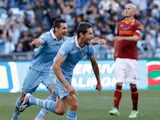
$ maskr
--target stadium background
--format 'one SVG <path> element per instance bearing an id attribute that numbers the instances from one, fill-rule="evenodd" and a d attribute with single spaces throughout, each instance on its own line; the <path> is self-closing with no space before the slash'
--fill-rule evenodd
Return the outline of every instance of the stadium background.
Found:
<path id="1" fill-rule="evenodd" d="M 120 117 L 113 117 L 109 116 L 108 112 L 112 106 L 114 83 L 114 61 L 112 56 L 113 52 L 113 37 L 115 34 L 115 30 L 116 22 L 123 18 L 122 10 L 127 2 L 133 2 L 138 7 L 136 17 L 143 25 L 143 39 L 138 42 L 139 59 L 139 69 L 138 73 L 140 77 L 140 81 L 137 87 L 140 89 L 139 108 L 140 113 L 136 120 L 159 120 L 160 117 L 159 112 L 159 106 L 160 96 L 159 92 L 160 84 L 160 10 L 160 0 L 0 0 L 0 120 L 10 120 L 14 107 L 14 103 L 19 94 L 26 73 L 34 52 L 30 46 L 30 42 L 44 32 L 50 29 L 52 25 L 52 21 L 57 17 L 61 17 L 67 20 L 70 30 L 70 35 L 74 35 L 77 27 L 77 23 L 81 21 L 88 21 L 93 24 L 94 28 L 95 36 L 106 40 L 107 44 L 103 46 L 96 45 L 94 47 L 100 68 L 103 90 L 102 96 L 98 96 L 94 91 L 95 83 L 95 79 L 88 60 L 81 61 L 76 67 L 74 71 L 73 84 L 79 92 L 78 98 L 79 102 L 79 111 L 78 118 L 82 120 L 126 120 L 128 116 L 131 103 L 127 84 L 125 87 L 126 91 L 123 92 L 123 99 L 121 103 L 121 113 Z M 21 119 L 26 120 L 33 119 L 40 109 L 37 107 L 33 106 L 22 113 Z M 54 120 L 64 120 L 65 116 L 60 117 L 50 113 L 46 117 L 46 119 L 50 120 L 54 118 Z M 49 93 L 47 92 L 36 92 L 34 95 L 40 98 L 46 98 Z M 37 91 L 47 91 L 41 84 Z"/>
<path id="2" fill-rule="evenodd" d="M 122 11 L 126 3 L 131 2 L 137 6 L 137 12 L 135 17 L 143 24 L 143 39 L 139 41 L 137 46 L 139 53 L 139 74 L 140 78 L 139 89 L 159 88 L 160 80 L 160 60 L 159 62 L 160 54 L 160 1 L 158 0 L 90 0 L 0 0 L 0 80 L 0 92 L 16 92 L 20 91 L 24 78 L 28 69 L 29 63 L 34 53 L 30 46 L 31 41 L 42 33 L 48 30 L 52 27 L 53 20 L 58 17 L 64 18 L 67 22 L 70 30 L 69 35 L 74 35 L 76 30 L 77 24 L 81 21 L 87 21 L 93 24 L 94 31 L 96 37 L 105 39 L 108 43 L 105 45 L 95 45 L 94 47 L 96 56 L 98 60 L 100 67 L 101 74 L 101 78 L 103 82 L 103 89 L 106 90 L 110 89 L 110 90 L 114 89 L 114 79 L 113 42 L 113 37 L 115 34 L 115 30 L 116 22 L 123 19 L 123 15 Z M 79 90 L 93 90 L 95 83 L 95 77 L 90 69 L 88 73 L 83 66 L 88 66 L 88 61 L 86 60 L 78 64 L 74 72 L 73 85 Z M 39 90 L 45 90 L 43 86 L 40 86 Z M 92 80 L 94 81 L 91 86 L 90 84 Z M 128 90 L 128 87 L 124 88 Z"/>
<path id="3" fill-rule="evenodd" d="M 76 30 L 77 24 L 81 21 L 87 21 L 93 24 L 94 31 L 96 37 L 102 38 L 106 40 L 107 44 L 103 46 L 95 46 L 94 48 L 96 52 L 97 59 L 112 59 L 113 49 L 113 37 L 115 34 L 115 28 L 117 21 L 123 19 L 123 9 L 126 3 L 131 2 L 137 6 L 137 12 L 135 17 L 143 24 L 142 40 L 138 42 L 139 58 L 160 58 L 160 0 L 0 0 L 0 60 L 12 59 L 17 60 L 28 60 L 32 59 L 33 51 L 30 46 L 31 41 L 42 33 L 48 30 L 52 27 L 53 20 L 58 17 L 64 18 L 67 22 L 70 30 L 70 35 L 74 35 Z"/>

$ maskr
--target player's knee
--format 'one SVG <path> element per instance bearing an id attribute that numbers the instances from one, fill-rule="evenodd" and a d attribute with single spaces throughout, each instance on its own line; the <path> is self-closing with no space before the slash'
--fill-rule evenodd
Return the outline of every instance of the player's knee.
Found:
<path id="1" fill-rule="evenodd" d="M 130 84 L 130 88 L 133 89 L 137 88 L 135 84 Z"/>
<path id="2" fill-rule="evenodd" d="M 122 87 L 123 86 L 123 82 L 119 82 L 115 85 L 117 86 L 121 86 Z"/>
<path id="3" fill-rule="evenodd" d="M 65 114 L 65 110 L 59 109 L 54 112 L 59 115 L 64 115 Z"/>
<path id="4" fill-rule="evenodd" d="M 130 84 L 130 88 L 132 92 L 136 92 L 137 90 L 137 86 L 134 84 Z"/>
<path id="5" fill-rule="evenodd" d="M 76 111 L 78 108 L 78 102 L 73 102 L 70 108 L 71 110 Z"/>

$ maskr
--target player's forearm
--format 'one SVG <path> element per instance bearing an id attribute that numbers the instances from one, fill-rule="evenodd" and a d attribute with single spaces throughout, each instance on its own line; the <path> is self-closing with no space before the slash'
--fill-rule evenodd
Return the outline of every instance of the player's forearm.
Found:
<path id="1" fill-rule="evenodd" d="M 100 74 L 97 62 L 96 62 L 92 64 L 92 67 L 97 80 L 97 83 L 100 84 Z"/>
<path id="2" fill-rule="evenodd" d="M 117 41 L 114 41 L 114 55 L 113 53 L 114 60 L 116 58 L 117 52 L 117 43 L 118 45 Z"/>
<path id="3" fill-rule="evenodd" d="M 52 69 L 60 82 L 66 87 L 67 87 L 69 83 L 68 83 L 64 77 L 62 72 L 60 66 L 59 66 L 56 64 L 54 64 Z"/>
<path id="4" fill-rule="evenodd" d="M 97 38 L 95 38 L 91 40 L 92 45 L 97 45 L 97 44 L 101 45 L 105 45 L 106 43 L 107 42 L 103 39 Z"/>
<path id="5" fill-rule="evenodd" d="M 141 37 L 136 35 L 132 36 L 127 36 L 129 37 L 123 36 L 122 38 L 123 40 L 132 41 L 137 41 L 141 39 Z"/>

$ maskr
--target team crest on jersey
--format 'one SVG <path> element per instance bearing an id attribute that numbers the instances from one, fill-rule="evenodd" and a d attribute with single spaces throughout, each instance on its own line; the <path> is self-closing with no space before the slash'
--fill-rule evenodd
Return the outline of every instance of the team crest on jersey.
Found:
<path id="1" fill-rule="evenodd" d="M 63 57 L 65 53 L 65 51 L 63 50 L 61 50 L 60 53 Z"/>
<path id="2" fill-rule="evenodd" d="M 121 24 L 120 27 L 123 27 L 125 25 Z"/>

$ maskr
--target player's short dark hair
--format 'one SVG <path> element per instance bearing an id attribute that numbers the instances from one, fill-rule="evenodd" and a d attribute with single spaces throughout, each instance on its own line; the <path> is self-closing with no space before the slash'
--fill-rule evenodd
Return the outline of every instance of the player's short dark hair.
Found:
<path id="1" fill-rule="evenodd" d="M 60 18 L 56 18 L 53 23 L 53 27 L 55 28 L 56 27 L 60 27 L 61 22 L 62 23 L 66 23 L 66 21 L 64 19 Z"/>
<path id="2" fill-rule="evenodd" d="M 81 33 L 85 34 L 86 33 L 88 28 L 92 28 L 92 25 L 90 23 L 86 22 L 80 22 L 77 29 L 77 36 L 79 37 L 80 32 Z"/>

